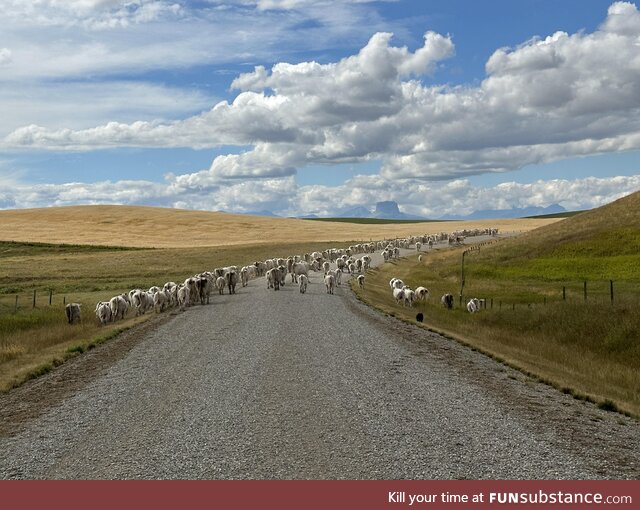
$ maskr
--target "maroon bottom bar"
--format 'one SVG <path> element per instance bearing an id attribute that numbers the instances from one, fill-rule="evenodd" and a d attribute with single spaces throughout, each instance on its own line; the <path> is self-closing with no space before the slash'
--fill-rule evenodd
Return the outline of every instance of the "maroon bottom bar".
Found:
<path id="1" fill-rule="evenodd" d="M 516 508 L 539 509 L 591 509 L 603 506 L 628 510 L 640 508 L 640 481 L 634 481 L 288 481 L 259 481 L 0 481 L 0 508 L 9 510 L 28 509 L 40 509 L 89 510 L 137 508 L 170 509 L 260 509 L 264 508 L 293 509 L 379 509 L 394 510 L 417 509 L 511 509 Z"/>

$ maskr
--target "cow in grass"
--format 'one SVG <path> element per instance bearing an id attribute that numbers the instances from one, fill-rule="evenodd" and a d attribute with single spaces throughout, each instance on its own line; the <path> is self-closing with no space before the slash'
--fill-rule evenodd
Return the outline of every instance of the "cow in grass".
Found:
<path id="1" fill-rule="evenodd" d="M 76 321 L 81 322 L 81 304 L 77 303 L 70 303 L 65 306 L 65 311 L 68 323 L 72 324 Z"/>

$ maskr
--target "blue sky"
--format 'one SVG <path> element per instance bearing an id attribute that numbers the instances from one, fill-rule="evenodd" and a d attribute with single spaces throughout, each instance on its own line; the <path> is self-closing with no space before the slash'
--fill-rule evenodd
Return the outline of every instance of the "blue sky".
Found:
<path id="1" fill-rule="evenodd" d="M 0 107 L 0 209 L 100 203 L 138 204 L 238 212 L 269 210 L 282 215 L 334 215 L 360 204 L 371 208 L 379 200 L 396 200 L 405 212 L 431 217 L 469 213 L 475 210 L 560 204 L 569 209 L 594 207 L 640 189 L 640 14 L 634 3 L 593 0 L 448 1 L 284 0 L 188 1 L 154 0 L 10 0 L 0 15 Z"/>

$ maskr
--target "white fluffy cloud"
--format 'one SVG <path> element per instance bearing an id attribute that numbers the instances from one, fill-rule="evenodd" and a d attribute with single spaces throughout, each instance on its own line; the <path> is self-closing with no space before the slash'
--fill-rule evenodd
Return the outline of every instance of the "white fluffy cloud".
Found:
<path id="1" fill-rule="evenodd" d="M 261 3 L 228 1 L 194 2 L 183 0 L 6 0 L 0 10 L 1 41 L 0 45 L 0 149 L 9 148 L 1 139 L 19 129 L 11 138 L 17 146 L 48 147 L 44 133 L 65 130 L 52 136 L 54 146 L 91 148 L 96 145 L 82 137 L 69 143 L 67 133 L 108 124 L 113 137 L 104 141 L 106 146 L 164 143 L 161 137 L 154 140 L 146 136 L 144 126 L 140 135 L 142 142 L 136 140 L 137 121 L 183 119 L 210 108 L 217 100 L 210 91 L 210 84 L 199 82 L 192 84 L 183 78 L 195 68 L 217 67 L 259 61 L 273 61 L 276 55 L 286 55 L 293 51 L 320 51 L 366 39 L 381 21 L 356 3 L 333 0 L 317 5 L 305 5 L 289 11 L 264 9 Z M 177 137 L 183 145 L 198 145 L 197 135 L 189 141 L 190 133 Z M 303 31 L 295 28 L 309 23 L 314 26 Z M 148 107 L 157 98 L 155 113 Z M 116 123 L 130 124 L 113 130 Z M 93 132 L 103 134 L 106 130 L 98 128 Z M 250 134 L 238 134 L 253 139 Z M 210 135 L 205 144 L 211 145 Z M 224 136 L 231 141 L 232 134 Z"/>
<path id="2" fill-rule="evenodd" d="M 378 201 L 396 200 L 403 212 L 434 218 L 450 215 L 465 215 L 477 210 L 521 208 L 532 206 L 544 207 L 557 203 L 568 209 L 583 209 L 597 207 L 640 189 L 640 175 L 603 178 L 539 181 L 527 184 L 508 182 L 492 187 L 475 186 L 465 179 L 431 183 L 420 181 L 389 181 L 379 176 L 359 176 L 338 187 L 320 186 L 298 186 L 293 177 L 216 183 L 193 182 L 170 175 L 164 184 L 145 181 L 105 181 L 92 183 L 42 184 L 22 184 L 14 179 L 2 180 L 0 188 L 0 209 L 89 204 L 105 204 L 148 205 L 205 210 L 218 210 L 243 213 L 267 210 L 285 216 L 294 216 L 312 213 L 322 216 L 334 216 L 351 207 L 364 205 L 370 207 Z"/>
<path id="3" fill-rule="evenodd" d="M 0 48 L 0 66 L 6 65 L 12 62 L 11 53 L 11 51 L 7 48 Z"/>
<path id="4" fill-rule="evenodd" d="M 0 23 L 7 28 L 0 50 L 0 104 L 5 115 L 0 119 L 0 149 L 79 150 L 120 147 L 241 147 L 243 152 L 217 156 L 208 169 L 169 177 L 162 183 L 131 181 L 22 185 L 17 173 L 9 180 L 10 165 L 1 163 L 0 208 L 91 203 L 143 204 L 243 212 L 270 210 L 283 215 L 317 214 L 331 216 L 349 207 L 395 199 L 405 212 L 430 217 L 467 214 L 477 209 L 543 206 L 558 203 L 570 209 L 594 207 L 640 188 L 640 176 L 540 181 L 530 184 L 504 183 L 492 188 L 475 187 L 464 177 L 489 172 L 507 172 L 528 165 L 584 155 L 640 149 L 640 12 L 632 2 L 613 2 L 601 26 L 592 33 L 558 33 L 530 40 L 514 48 L 499 48 L 486 62 L 486 78 L 474 86 L 425 85 L 426 76 L 437 82 L 439 65 L 456 54 L 451 37 L 426 31 L 423 44 L 415 49 L 395 45 L 391 33 L 378 32 L 356 53 L 335 62 L 278 63 L 269 68 L 259 65 L 229 82 L 234 100 L 217 102 L 201 92 L 113 78 L 127 73 L 203 64 L 239 61 L 244 56 L 259 61 L 275 48 L 296 47 L 297 38 L 285 29 L 313 18 L 321 27 L 306 36 L 321 48 L 330 46 L 331 37 L 351 38 L 368 28 L 357 8 L 358 0 L 264 0 L 197 3 L 157 0 L 33 0 L 28 2 L 11 0 L 0 15 Z M 361 162 L 381 160 L 380 175 L 355 177 L 341 186 L 298 186 L 293 176 L 300 167 Z M 83 79 L 93 75 L 112 78 L 108 81 Z M 251 22 L 252 34 L 241 28 Z"/>
<path id="5" fill-rule="evenodd" d="M 183 179 L 206 182 L 235 178 L 274 178 L 290 175 L 306 164 L 329 164 L 380 159 L 383 163 L 381 173 L 384 178 L 447 179 L 488 172 L 506 172 L 526 165 L 576 156 L 640 148 L 640 14 L 635 5 L 625 1 L 612 4 L 602 25 L 594 33 L 556 33 L 545 38 L 532 39 L 515 48 L 498 48 L 486 63 L 487 77 L 477 86 L 456 87 L 423 85 L 421 77 L 436 70 L 439 62 L 454 55 L 452 39 L 433 32 L 426 32 L 423 46 L 414 51 L 393 45 L 390 33 L 376 33 L 358 53 L 334 63 L 303 62 L 298 64 L 278 63 L 269 70 L 258 65 L 253 72 L 239 75 L 230 86 L 239 93 L 233 102 L 222 102 L 200 115 L 169 123 L 153 122 L 111 123 L 87 130 L 60 130 L 32 125 L 15 130 L 3 140 L 4 147 L 36 147 L 52 149 L 75 149 L 111 146 L 162 146 L 213 147 L 227 144 L 255 147 L 242 155 L 219 156 L 208 169 Z M 267 3 L 252 2 L 267 9 Z M 285 1 L 280 7 L 294 7 Z"/>
<path id="6" fill-rule="evenodd" d="M 106 124 L 116 119 L 120 122 L 135 122 L 139 119 L 154 119 L 160 117 L 167 119 L 183 117 L 187 113 L 199 112 L 208 107 L 215 98 L 201 91 L 134 81 L 111 81 L 98 83 L 84 82 L 50 83 L 46 84 L 30 83 L 17 88 L 12 84 L 0 83 L 0 95 L 3 99 L 2 114 L 0 118 L 0 133 L 8 133 L 17 131 L 13 136 L 32 136 L 35 141 L 41 128 L 33 127 L 42 124 L 61 130 L 60 136 L 67 132 L 71 132 L 70 126 L 93 126 L 98 118 Z"/>

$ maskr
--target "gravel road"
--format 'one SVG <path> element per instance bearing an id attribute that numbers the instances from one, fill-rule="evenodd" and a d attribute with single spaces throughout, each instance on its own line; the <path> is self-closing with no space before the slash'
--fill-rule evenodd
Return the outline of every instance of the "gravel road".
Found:
<path id="1" fill-rule="evenodd" d="M 194 307 L 161 320 L 84 382 L 50 400 L 48 406 L 0 434 L 0 478 L 291 479 L 518 479 L 640 478 L 640 423 L 574 399 L 455 342 L 374 311 L 357 301 L 344 283 L 333 295 L 326 295 L 320 274 L 312 274 L 307 295 L 288 283 L 279 292 L 267 291 L 262 277 L 232 296 L 215 296 L 210 305 Z M 6 416 L 36 392 L 45 396 L 54 373 L 0 398 Z M 67 380 L 81 378 L 84 355 L 67 366 Z M 100 358 L 104 345 L 87 354 Z"/>

